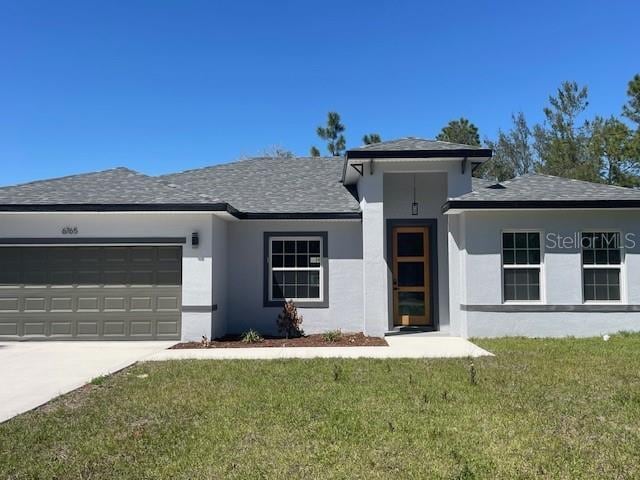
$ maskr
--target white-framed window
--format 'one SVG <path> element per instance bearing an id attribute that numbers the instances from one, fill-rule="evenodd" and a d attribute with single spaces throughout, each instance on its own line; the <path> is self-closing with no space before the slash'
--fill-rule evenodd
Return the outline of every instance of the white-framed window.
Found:
<path id="1" fill-rule="evenodd" d="M 541 231 L 503 231 L 502 237 L 503 302 L 514 301 L 518 302 L 541 301 L 541 270 L 542 262 L 541 239 Z"/>
<path id="2" fill-rule="evenodd" d="M 621 300 L 621 274 L 623 253 L 620 232 L 593 231 L 593 232 L 581 232 L 583 295 L 584 302 L 608 302 Z"/>
<path id="3" fill-rule="evenodd" d="M 323 302 L 326 295 L 324 277 L 324 268 L 325 262 L 324 253 L 323 236 L 269 236 L 268 241 L 268 261 L 269 271 L 268 300 L 272 302 L 288 300 L 305 303 L 310 302 Z"/>

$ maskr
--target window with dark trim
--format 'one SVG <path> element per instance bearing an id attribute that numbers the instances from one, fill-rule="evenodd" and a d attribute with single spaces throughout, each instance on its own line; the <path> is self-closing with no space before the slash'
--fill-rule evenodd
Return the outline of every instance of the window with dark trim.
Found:
<path id="1" fill-rule="evenodd" d="M 503 232 L 502 237 L 503 290 L 504 301 L 540 301 L 541 247 L 540 232 Z"/>
<path id="2" fill-rule="evenodd" d="M 270 306 L 280 305 L 284 301 L 292 300 L 300 306 L 326 306 L 328 297 L 327 286 L 328 265 L 327 256 L 327 236 L 325 232 L 311 233 L 265 233 L 265 250 L 267 271 L 265 277 L 265 305 Z"/>
<path id="3" fill-rule="evenodd" d="M 583 281 L 583 296 L 585 302 L 594 301 L 619 301 L 621 297 L 621 277 L 622 251 L 619 232 L 583 232 L 581 236 Z"/>

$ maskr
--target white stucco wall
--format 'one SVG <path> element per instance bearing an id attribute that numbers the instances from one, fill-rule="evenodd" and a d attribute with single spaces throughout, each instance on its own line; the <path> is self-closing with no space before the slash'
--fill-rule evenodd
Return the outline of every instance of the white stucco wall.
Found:
<path id="1" fill-rule="evenodd" d="M 541 280 L 541 305 L 558 306 L 569 311 L 574 305 L 583 310 L 593 304 L 583 303 L 581 255 L 579 245 L 571 241 L 567 248 L 559 248 L 553 244 L 558 240 L 557 234 L 567 239 L 583 231 L 616 230 L 635 239 L 635 247 L 628 243 L 624 254 L 621 274 L 622 301 L 604 305 L 640 305 L 640 211 L 584 211 L 532 211 L 468 212 L 458 220 L 463 224 L 466 235 L 459 257 L 464 260 L 463 272 L 458 279 L 463 286 L 460 293 L 460 304 L 472 307 L 455 321 L 460 324 L 459 333 L 471 336 L 493 336 L 514 335 L 537 336 L 587 336 L 626 330 L 640 330 L 640 312 L 584 311 L 503 312 L 498 308 L 489 312 L 473 311 L 474 306 L 502 306 L 501 234 L 503 230 L 518 229 L 537 229 L 543 233 L 543 262 Z M 451 231 L 452 242 L 459 243 L 458 232 Z"/>
<path id="2" fill-rule="evenodd" d="M 212 327 L 211 338 L 218 338 L 223 336 L 227 333 L 228 292 L 228 221 L 213 215 L 212 232 L 212 306 L 217 307 L 212 313 Z"/>
<path id="3" fill-rule="evenodd" d="M 212 305 L 212 214 L 160 213 L 76 213 L 72 214 L 60 213 L 8 213 L 0 215 L 0 238 L 36 237 L 41 238 L 68 238 L 60 232 L 64 226 L 77 226 L 78 230 L 76 237 L 187 237 L 187 243 L 182 246 L 183 255 L 182 264 L 182 306 L 207 307 Z M 209 308 L 209 312 L 182 312 L 182 340 L 199 340 L 202 335 L 211 336 L 212 313 Z M 199 232 L 200 244 L 197 250 L 191 247 L 190 238 L 193 231 Z"/>
<path id="4" fill-rule="evenodd" d="M 441 208 L 448 197 L 462 194 L 471 190 L 471 170 L 469 165 L 463 174 L 461 170 L 461 159 L 395 160 L 374 162 L 373 174 L 368 165 L 364 165 L 363 174 L 357 182 L 363 216 L 364 288 L 364 306 L 366 331 L 370 334 L 380 335 L 393 328 L 393 310 L 391 268 L 386 260 L 387 254 L 386 224 L 388 219 L 433 219 L 437 220 L 438 240 L 438 308 L 439 330 L 449 331 L 448 218 L 441 214 Z M 419 215 L 413 216 L 411 210 L 413 198 L 413 178 L 416 174 L 416 200 L 419 204 Z"/>
<path id="5" fill-rule="evenodd" d="M 297 220 L 286 221 L 246 220 L 228 222 L 227 251 L 227 333 L 241 333 L 253 327 L 263 333 L 277 333 L 276 320 L 281 307 L 263 307 L 264 267 L 264 232 L 296 232 L 326 231 L 328 235 L 329 279 L 329 308 L 298 308 L 299 313 L 303 315 L 303 330 L 308 333 L 317 333 L 338 328 L 346 332 L 358 332 L 363 330 L 362 261 L 362 230 L 360 221 L 313 221 Z"/>

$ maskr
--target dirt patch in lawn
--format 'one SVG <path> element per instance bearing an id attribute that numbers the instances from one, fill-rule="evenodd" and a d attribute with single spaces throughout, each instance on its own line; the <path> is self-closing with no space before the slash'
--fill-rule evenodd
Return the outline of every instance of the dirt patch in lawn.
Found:
<path id="1" fill-rule="evenodd" d="M 173 349 L 191 349 L 214 348 L 237 348 L 270 347 L 339 347 L 362 346 L 386 346 L 388 345 L 384 338 L 366 336 L 360 332 L 353 334 L 343 334 L 338 338 L 333 341 L 326 340 L 322 334 L 307 335 L 302 337 L 285 339 L 285 338 L 265 336 L 263 342 L 249 343 L 243 342 L 241 336 L 237 335 L 230 335 L 217 339 L 211 341 L 208 346 L 200 342 L 192 342 L 180 343 L 170 348 Z"/>

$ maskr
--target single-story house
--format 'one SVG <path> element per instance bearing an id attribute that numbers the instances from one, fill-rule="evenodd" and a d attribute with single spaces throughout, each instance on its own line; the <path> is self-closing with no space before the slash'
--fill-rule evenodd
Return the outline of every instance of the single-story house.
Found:
<path id="1" fill-rule="evenodd" d="M 343 158 L 256 158 L 155 177 L 120 168 L 0 188 L 0 339 L 165 339 L 200 340 L 253 329 L 272 334 L 284 300 L 293 299 L 304 318 L 303 329 L 309 333 L 338 329 L 380 336 L 391 333 L 425 330 L 460 336 L 583 336 L 640 328 L 640 196 L 637 190 L 540 175 L 526 175 L 499 184 L 472 178 L 473 169 L 492 156 L 489 149 L 415 138 L 404 138 L 349 150 Z"/>

